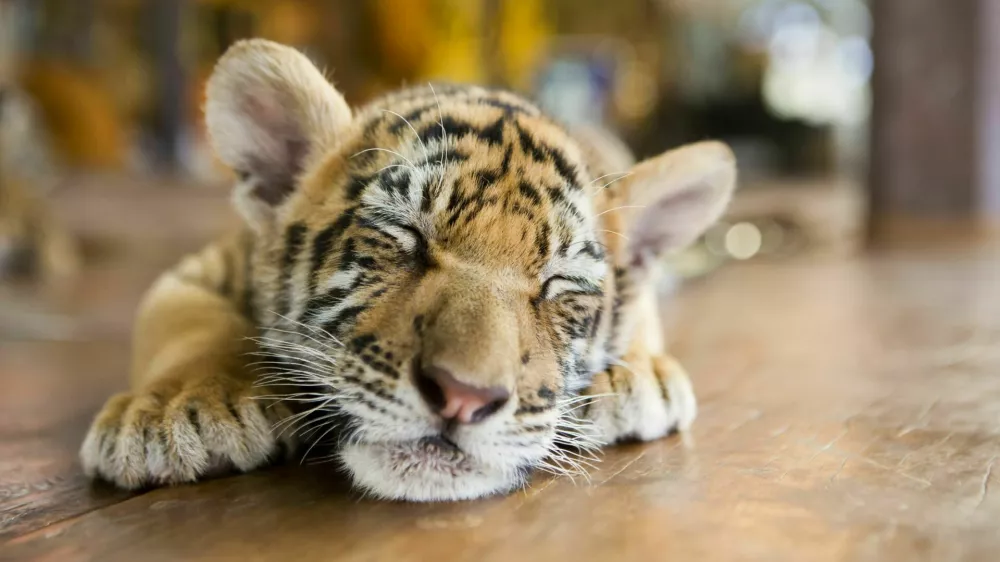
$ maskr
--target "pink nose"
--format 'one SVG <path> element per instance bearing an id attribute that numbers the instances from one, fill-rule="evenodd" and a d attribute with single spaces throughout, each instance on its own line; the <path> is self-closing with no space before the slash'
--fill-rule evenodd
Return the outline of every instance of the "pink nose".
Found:
<path id="1" fill-rule="evenodd" d="M 469 385 L 458 380 L 446 370 L 438 367 L 421 368 L 416 374 L 416 384 L 423 398 L 433 410 L 446 420 L 454 420 L 460 423 L 475 423 L 483 420 L 496 413 L 506 404 L 510 397 L 509 391 L 501 387 L 492 387 L 486 388 Z"/>

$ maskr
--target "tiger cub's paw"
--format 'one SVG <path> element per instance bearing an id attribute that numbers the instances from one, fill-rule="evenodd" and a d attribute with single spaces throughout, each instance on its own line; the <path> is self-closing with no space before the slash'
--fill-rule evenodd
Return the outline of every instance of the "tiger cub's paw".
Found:
<path id="1" fill-rule="evenodd" d="M 692 386 L 687 374 L 677 361 L 670 357 L 656 356 L 625 362 L 597 375 L 593 383 L 586 393 L 595 397 L 586 410 L 586 416 L 592 423 L 598 440 L 606 444 L 629 441 L 648 441 L 660 438 L 676 431 L 687 431 L 697 415 L 697 404 Z"/>
<path id="2" fill-rule="evenodd" d="M 85 472 L 92 477 L 99 477 L 127 489 L 194 481 L 204 477 L 234 469 L 245 471 L 259 467 L 291 451 L 294 444 L 288 434 L 278 437 L 271 427 L 290 413 L 282 403 L 272 403 L 259 398 L 261 392 L 247 383 L 221 377 L 198 380 L 161 382 L 134 393 L 122 393 L 110 398 L 95 419 L 81 448 L 80 456 Z"/>

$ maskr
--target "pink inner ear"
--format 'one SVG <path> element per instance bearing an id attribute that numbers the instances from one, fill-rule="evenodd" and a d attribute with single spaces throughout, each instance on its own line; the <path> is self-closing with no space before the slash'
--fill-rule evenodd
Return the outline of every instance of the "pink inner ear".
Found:
<path id="1" fill-rule="evenodd" d="M 648 207 L 638 210 L 636 218 L 628 233 L 631 256 L 631 265 L 639 267 L 649 265 L 649 261 L 657 259 L 665 253 L 680 249 L 692 243 L 711 223 L 713 193 L 710 187 L 699 183 L 660 199 Z"/>
<path id="2" fill-rule="evenodd" d="M 274 92 L 269 92 L 251 91 L 249 92 L 244 92 L 240 104 L 240 111 L 263 128 L 268 128 L 266 124 L 275 124 L 286 120 L 283 115 L 284 109 L 278 99 L 278 95 Z"/>
<path id="3" fill-rule="evenodd" d="M 282 104 L 277 93 L 247 92 L 240 101 L 240 108 L 249 123 L 253 124 L 250 141 L 254 144 L 253 151 L 244 158 L 245 169 L 239 171 L 255 180 L 253 195 L 271 205 L 279 204 L 287 198 L 294 189 L 297 176 L 301 173 L 303 162 L 308 152 L 308 145 L 305 136 Z"/>

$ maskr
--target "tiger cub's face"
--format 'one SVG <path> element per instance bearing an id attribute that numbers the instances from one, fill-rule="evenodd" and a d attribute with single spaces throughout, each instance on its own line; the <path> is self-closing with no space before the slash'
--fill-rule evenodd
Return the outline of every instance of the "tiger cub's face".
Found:
<path id="1" fill-rule="evenodd" d="M 680 230 L 644 223 L 646 213 L 622 213 L 624 209 L 656 208 L 661 202 L 650 185 L 678 170 L 677 161 L 639 164 L 629 187 L 615 196 L 602 192 L 576 143 L 530 104 L 511 94 L 467 87 L 419 88 L 388 96 L 353 114 L 342 98 L 304 57 L 291 49 L 263 41 L 238 43 L 219 63 L 208 88 L 207 120 L 216 150 L 241 176 L 235 200 L 255 234 L 253 273 L 256 317 L 263 325 L 262 348 L 275 368 L 264 380 L 291 389 L 312 411 L 306 423 L 313 439 L 337 438 L 339 457 L 357 484 L 382 497 L 418 500 L 475 498 L 520 486 L 531 469 L 558 463 L 560 445 L 588 446 L 585 423 L 572 414 L 578 393 L 628 345 L 627 294 L 622 289 L 630 269 L 641 270 L 652 255 L 685 241 L 715 218 L 718 195 L 702 188 L 676 198 L 699 214 Z M 630 244 L 609 240 L 608 230 L 638 227 Z"/>

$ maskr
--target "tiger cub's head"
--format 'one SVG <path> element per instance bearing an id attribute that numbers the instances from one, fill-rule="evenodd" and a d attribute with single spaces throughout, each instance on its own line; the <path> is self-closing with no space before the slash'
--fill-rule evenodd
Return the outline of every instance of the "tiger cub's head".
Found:
<path id="1" fill-rule="evenodd" d="M 337 438 L 339 458 L 357 484 L 377 496 L 416 500 L 476 498 L 520 486 L 531 469 L 550 465 L 559 445 L 580 445 L 585 439 L 585 423 L 573 414 L 575 396 L 628 346 L 631 297 L 657 255 L 688 243 L 718 217 L 727 202 L 735 176 L 731 152 L 714 142 L 684 148 L 636 165 L 629 173 L 604 177 L 575 141 L 530 103 L 512 94 L 472 87 L 430 86 L 393 93 L 354 112 L 321 73 L 298 51 L 262 40 L 237 43 L 220 61 L 208 85 L 207 124 L 216 151 L 240 175 L 235 202 L 254 234 L 253 267 L 254 309 L 262 328 L 262 348 L 277 366 L 265 381 L 290 385 L 310 409 L 312 439 Z"/>

